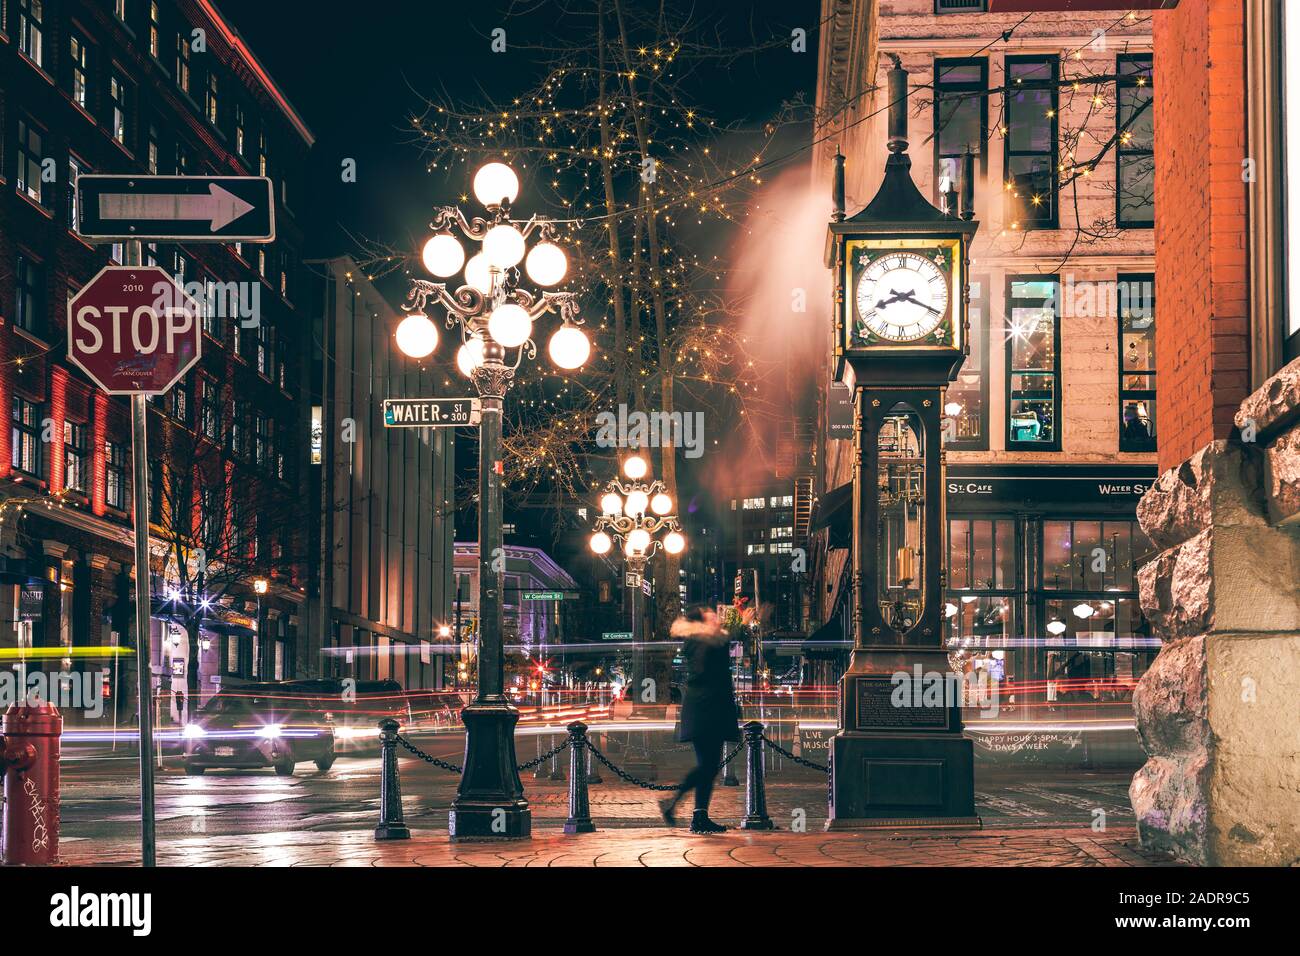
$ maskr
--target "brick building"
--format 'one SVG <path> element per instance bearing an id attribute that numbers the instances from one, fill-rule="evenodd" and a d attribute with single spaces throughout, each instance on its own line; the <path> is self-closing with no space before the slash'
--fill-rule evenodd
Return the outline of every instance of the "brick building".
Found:
<path id="1" fill-rule="evenodd" d="M 909 72 L 909 152 L 913 179 L 924 196 L 941 209 L 961 187 L 962 156 L 974 152 L 974 200 L 979 229 L 971 248 L 970 354 L 945 400 L 948 540 L 947 638 L 954 667 L 987 669 L 1006 683 L 1013 718 L 1057 713 L 1068 691 L 1079 714 L 1126 713 L 1129 689 L 1153 659 L 1156 645 L 1138 607 L 1135 566 L 1149 547 L 1134 518 L 1137 500 L 1154 479 L 1163 430 L 1155 401 L 1166 385 L 1155 371 L 1155 256 L 1150 99 L 1160 74 L 1153 70 L 1150 15 L 1098 12 L 987 13 L 980 4 L 937 4 L 932 0 L 900 0 L 887 4 L 824 0 L 814 176 L 830 210 L 831 160 L 837 147 L 846 155 L 847 203 L 851 215 L 873 197 L 883 176 L 888 99 L 885 76 L 894 55 Z M 819 637 L 850 636 L 852 409 L 833 388 L 822 394 L 817 456 L 819 495 L 810 554 L 814 612 L 826 625 Z"/>
<path id="2" fill-rule="evenodd" d="M 1181 318 L 1158 326 L 1162 475 L 1139 504 L 1139 517 L 1159 552 L 1139 573 L 1143 606 L 1164 644 L 1133 700 L 1148 760 L 1129 789 L 1143 842 L 1203 864 L 1294 865 L 1300 858 L 1300 728 L 1294 708 L 1300 697 L 1300 323 L 1300 183 L 1294 173 L 1300 154 L 1300 27 L 1290 3 L 1233 0 L 1181 0 L 1175 9 L 1156 13 L 1153 32 L 1156 76 L 1178 76 L 1174 89 L 1156 87 L 1157 193 L 1162 211 L 1156 222 L 1157 299 Z"/>
<path id="3" fill-rule="evenodd" d="M 189 702 L 233 681 L 312 674 L 316 661 L 297 652 L 303 624 L 303 493 L 308 413 L 304 390 L 307 323 L 299 317 L 301 234 L 292 212 L 312 135 L 246 45 L 208 0 L 7 0 L 0 25 L 0 406 L 11 413 L 10 427 L 0 431 L 0 647 L 74 648 L 134 647 L 131 456 L 127 400 L 102 394 L 64 358 L 65 303 L 102 265 L 123 260 L 122 245 L 88 245 L 73 232 L 74 183 L 81 173 L 264 174 L 274 179 L 277 239 L 268 245 L 146 244 L 142 256 L 189 285 L 205 303 L 202 363 L 168 393 L 150 401 L 152 659 L 162 721 L 182 718 Z M 136 716 L 133 656 L 75 656 L 48 656 L 47 668 L 106 670 L 112 717 L 127 724 Z M 199 546 L 207 553 L 206 569 L 195 558 Z"/>

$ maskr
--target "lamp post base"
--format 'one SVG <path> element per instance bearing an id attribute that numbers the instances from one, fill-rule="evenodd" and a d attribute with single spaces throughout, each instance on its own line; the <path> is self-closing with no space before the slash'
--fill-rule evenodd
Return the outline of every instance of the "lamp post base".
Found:
<path id="1" fill-rule="evenodd" d="M 449 834 L 452 839 L 523 839 L 531 836 L 531 813 L 518 772 L 514 746 L 514 729 L 518 719 L 517 708 L 505 701 L 472 702 L 460 713 L 467 733 L 464 768 L 458 793 L 449 813 Z"/>

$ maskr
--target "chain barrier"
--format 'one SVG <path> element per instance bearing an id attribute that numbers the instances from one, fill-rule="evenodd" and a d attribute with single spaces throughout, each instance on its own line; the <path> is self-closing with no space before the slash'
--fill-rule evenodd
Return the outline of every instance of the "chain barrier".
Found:
<path id="1" fill-rule="evenodd" d="M 743 741 L 728 755 L 722 759 L 720 767 L 725 767 L 740 753 L 744 746 Z"/>
<path id="2" fill-rule="evenodd" d="M 823 766 L 795 755 L 774 742 L 764 734 L 760 734 L 760 739 L 764 741 L 769 747 L 788 759 L 800 765 L 825 773 L 829 774 L 830 770 L 829 766 Z"/>
<path id="3" fill-rule="evenodd" d="M 591 754 L 608 769 L 622 779 L 648 790 L 665 792 L 678 789 L 677 784 L 659 785 L 641 780 L 619 768 L 612 763 L 597 749 L 588 741 L 587 746 Z"/>
<path id="4" fill-rule="evenodd" d="M 546 753 L 539 756 L 532 760 L 518 764 L 518 769 L 522 771 L 536 768 L 562 751 L 569 747 L 569 740 L 565 739 L 561 744 Z"/>
<path id="5" fill-rule="evenodd" d="M 400 735 L 395 735 L 396 741 L 408 751 L 415 756 L 435 766 L 457 774 L 463 773 L 463 767 L 439 759 L 422 751 Z"/>

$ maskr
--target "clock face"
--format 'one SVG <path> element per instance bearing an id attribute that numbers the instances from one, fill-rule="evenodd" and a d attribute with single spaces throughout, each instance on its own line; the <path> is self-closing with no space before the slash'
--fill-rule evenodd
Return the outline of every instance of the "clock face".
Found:
<path id="1" fill-rule="evenodd" d="M 866 339 L 869 332 L 891 342 L 912 342 L 930 335 L 941 325 L 948 313 L 950 295 L 948 274 L 931 256 L 919 251 L 891 251 L 869 260 L 859 275 L 855 291 L 857 338 Z"/>

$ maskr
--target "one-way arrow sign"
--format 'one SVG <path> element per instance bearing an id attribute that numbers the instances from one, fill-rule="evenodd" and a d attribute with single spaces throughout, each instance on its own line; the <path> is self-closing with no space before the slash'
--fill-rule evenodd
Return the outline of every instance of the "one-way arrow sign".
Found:
<path id="1" fill-rule="evenodd" d="M 144 176 L 83 174 L 76 181 L 79 235 L 89 239 L 127 239 L 241 242 L 269 242 L 275 238 L 273 189 L 269 177 L 181 176 Z"/>

